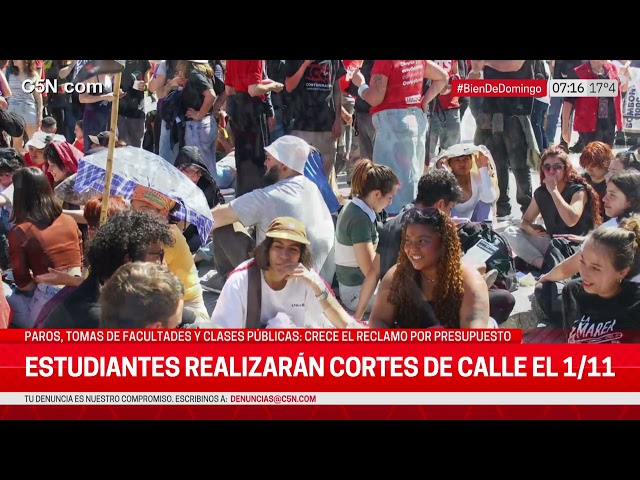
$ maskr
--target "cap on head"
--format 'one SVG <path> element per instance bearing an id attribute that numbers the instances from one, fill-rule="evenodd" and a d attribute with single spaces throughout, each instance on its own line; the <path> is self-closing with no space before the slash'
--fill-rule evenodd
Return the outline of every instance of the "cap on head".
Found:
<path id="1" fill-rule="evenodd" d="M 89 138 L 92 143 L 98 145 L 105 147 L 108 147 L 111 134 L 111 132 L 109 131 L 105 131 L 101 132 L 97 135 L 89 135 Z M 116 140 L 117 142 L 117 137 Z"/>
<path id="2" fill-rule="evenodd" d="M 311 151 L 310 145 L 304 139 L 290 135 L 286 135 L 279 138 L 265 148 L 265 151 L 287 167 L 301 174 L 304 174 L 304 168 Z"/>
<path id="3" fill-rule="evenodd" d="M 272 221 L 266 233 L 266 237 L 284 239 L 294 241 L 307 245 L 311 244 L 307 238 L 306 228 L 304 224 L 298 220 L 292 217 L 278 217 Z"/>
<path id="4" fill-rule="evenodd" d="M 26 144 L 26 147 L 32 147 L 41 150 L 45 148 L 49 142 L 53 141 L 62 142 L 66 142 L 66 139 L 63 135 L 47 133 L 42 131 L 36 131 L 32 136 Z"/>

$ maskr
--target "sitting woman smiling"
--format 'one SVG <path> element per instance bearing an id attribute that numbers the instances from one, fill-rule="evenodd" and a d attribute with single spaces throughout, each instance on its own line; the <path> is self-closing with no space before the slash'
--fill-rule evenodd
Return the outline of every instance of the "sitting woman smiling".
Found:
<path id="1" fill-rule="evenodd" d="M 488 328 L 496 324 L 490 320 L 488 291 L 485 281 L 476 268 L 462 264 L 461 246 L 455 223 L 443 212 L 435 208 L 422 209 L 414 209 L 409 212 L 402 232 L 402 241 L 397 264 L 386 273 L 380 285 L 369 321 L 370 328 L 426 328 L 440 326 L 451 328 Z"/>

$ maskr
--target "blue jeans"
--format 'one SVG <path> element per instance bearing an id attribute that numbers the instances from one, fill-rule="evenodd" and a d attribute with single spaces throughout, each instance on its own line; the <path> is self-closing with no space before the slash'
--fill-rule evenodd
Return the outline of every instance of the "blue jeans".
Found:
<path id="1" fill-rule="evenodd" d="M 547 134 L 544 127 L 544 120 L 549 107 L 549 105 L 543 102 L 534 99 L 533 110 L 531 116 L 531 120 L 534 133 L 539 150 L 542 153 L 549 145 Z"/>
<path id="2" fill-rule="evenodd" d="M 563 97 L 551 97 L 549 106 L 548 110 L 546 132 L 546 136 L 549 144 L 556 144 L 556 133 L 558 129 L 558 125 L 560 118 L 563 102 Z"/>
<path id="3" fill-rule="evenodd" d="M 428 144 L 429 148 L 430 159 L 434 157 L 436 152 L 436 148 L 439 143 L 440 151 L 445 150 L 452 146 L 461 142 L 460 111 L 459 107 L 454 109 L 434 111 L 430 117 L 429 136 Z"/>
<path id="4" fill-rule="evenodd" d="M 159 144 L 159 154 L 164 160 L 173 165 L 174 165 L 178 154 L 178 144 L 176 144 L 172 150 L 171 145 L 171 140 L 170 142 L 171 132 L 167 128 L 166 123 L 163 119 L 161 129 Z"/>
<path id="5" fill-rule="evenodd" d="M 203 161 L 213 176 L 216 171 L 215 167 L 216 163 L 215 150 L 217 141 L 218 133 L 217 125 L 215 119 L 210 115 L 200 120 L 187 120 L 185 130 L 185 146 L 197 146 Z"/>
<path id="6" fill-rule="evenodd" d="M 386 165 L 394 171 L 400 180 L 400 186 L 391 203 L 386 209 L 389 214 L 396 215 L 406 205 L 414 201 L 417 193 L 418 182 L 424 171 L 426 134 L 428 123 L 427 115 L 418 107 L 410 107 L 405 109 L 390 109 L 379 111 L 373 115 L 372 119 L 376 134 L 372 160 L 375 164 Z"/>

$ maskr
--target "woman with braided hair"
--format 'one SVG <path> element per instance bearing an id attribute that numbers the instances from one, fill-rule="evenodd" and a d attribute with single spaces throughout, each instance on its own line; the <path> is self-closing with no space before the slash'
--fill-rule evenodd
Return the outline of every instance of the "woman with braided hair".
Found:
<path id="1" fill-rule="evenodd" d="M 385 274 L 376 297 L 369 324 L 373 328 L 426 328 L 438 326 L 450 328 L 489 328 L 492 324 L 489 315 L 488 290 L 483 278 L 475 268 L 464 265 L 461 260 L 462 252 L 456 225 L 446 214 L 435 208 L 415 209 L 409 212 L 402 233 L 402 241 L 397 263 Z"/>

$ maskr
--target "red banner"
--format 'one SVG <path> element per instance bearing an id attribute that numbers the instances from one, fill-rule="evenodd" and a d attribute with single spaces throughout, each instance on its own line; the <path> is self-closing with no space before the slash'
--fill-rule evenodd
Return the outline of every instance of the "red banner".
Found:
<path id="1" fill-rule="evenodd" d="M 634 345 L 521 344 L 521 330 L 472 331 L 468 330 L 304 330 L 192 330 L 64 330 L 58 331 L 10 330 L 0 331 L 0 406 L 0 418 L 100 418 L 105 415 L 115 418 L 148 418 L 151 411 L 158 412 L 158 418 L 236 418 L 242 410 L 241 418 L 418 418 L 538 418 L 555 417 L 578 418 L 596 411 L 608 418 L 640 418 L 640 379 L 636 369 L 640 367 L 640 350 Z"/>

